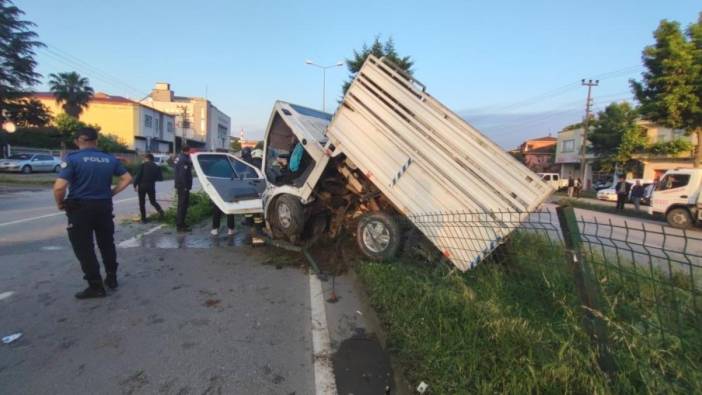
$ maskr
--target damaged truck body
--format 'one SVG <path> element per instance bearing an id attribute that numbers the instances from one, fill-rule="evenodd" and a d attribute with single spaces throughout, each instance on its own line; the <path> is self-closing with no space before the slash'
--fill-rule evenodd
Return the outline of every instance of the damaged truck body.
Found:
<path id="1" fill-rule="evenodd" d="M 232 155 L 220 153 L 198 153 L 193 156 L 196 171 L 204 189 L 222 211 L 231 214 L 262 213 L 272 237 L 300 244 L 324 235 L 334 238 L 345 228 L 355 235 L 358 246 L 365 255 L 373 259 L 390 259 L 400 250 L 408 227 L 419 231 L 458 268 L 465 271 L 473 266 L 494 249 L 511 230 L 495 221 L 489 234 L 477 227 L 458 227 L 445 221 L 446 216 L 436 215 L 430 225 L 420 219 L 429 215 L 456 212 L 482 214 L 468 220 L 479 221 L 492 213 L 505 212 L 515 213 L 523 219 L 549 196 L 553 190 L 535 174 L 427 93 L 422 84 L 386 60 L 369 56 L 355 78 L 334 115 L 280 101 L 276 102 L 265 134 L 263 169 L 259 171 Z M 227 166 L 232 170 L 223 172 L 216 170 Z M 462 240 L 472 240 L 468 249 Z M 479 238 L 471 232 L 482 232 Z"/>

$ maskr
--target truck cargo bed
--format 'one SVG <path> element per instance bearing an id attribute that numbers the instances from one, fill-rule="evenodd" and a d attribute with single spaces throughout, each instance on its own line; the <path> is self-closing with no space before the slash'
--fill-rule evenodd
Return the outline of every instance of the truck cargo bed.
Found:
<path id="1" fill-rule="evenodd" d="M 492 251 L 509 232 L 509 228 L 499 226 L 499 216 L 492 216 L 492 212 L 509 212 L 525 218 L 526 213 L 537 208 L 553 190 L 535 174 L 426 92 L 423 85 L 383 59 L 369 56 L 351 85 L 327 130 L 327 134 L 337 153 L 343 153 L 373 182 L 401 213 L 407 216 L 460 270 L 467 270 Z M 460 226 L 446 222 L 445 215 L 428 216 L 431 214 L 445 214 L 450 212 L 477 213 L 489 216 L 489 232 L 484 227 Z M 434 218 L 431 223 L 426 223 L 426 218 Z M 480 215 L 474 217 L 474 221 L 479 221 Z"/>

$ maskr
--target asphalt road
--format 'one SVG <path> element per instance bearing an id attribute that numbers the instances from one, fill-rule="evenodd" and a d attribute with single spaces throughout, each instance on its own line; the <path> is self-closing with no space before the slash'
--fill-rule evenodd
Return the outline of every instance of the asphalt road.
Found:
<path id="1" fill-rule="evenodd" d="M 156 224 L 140 225 L 131 220 L 138 218 L 137 196 L 130 188 L 115 198 L 120 288 L 104 299 L 77 301 L 72 295 L 86 286 L 65 234 L 66 217 L 54 207 L 50 189 L 0 188 L 0 337 L 22 332 L 22 337 L 9 344 L 0 344 L 0 393 L 17 394 L 51 393 L 56 394 L 94 393 L 121 394 L 322 394 L 336 387 L 339 393 L 370 394 L 383 393 L 387 384 L 396 392 L 393 373 L 375 332 L 377 324 L 349 276 L 323 282 L 310 275 L 304 260 L 270 247 L 248 247 L 245 230 L 232 237 L 210 238 L 208 224 L 202 224 L 183 236 Z M 170 204 L 172 182 L 158 183 L 158 197 L 166 207 Z M 339 298 L 325 302 L 333 292 Z"/>

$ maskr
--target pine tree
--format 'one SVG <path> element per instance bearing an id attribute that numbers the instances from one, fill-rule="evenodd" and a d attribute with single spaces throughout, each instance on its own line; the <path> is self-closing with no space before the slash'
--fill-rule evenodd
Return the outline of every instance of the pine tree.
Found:
<path id="1" fill-rule="evenodd" d="M 9 0 L 0 0 L 0 121 L 4 121 L 6 116 L 11 119 L 10 114 L 22 113 L 22 108 L 26 102 L 19 99 L 28 95 L 32 85 L 38 83 L 41 75 L 35 71 L 37 63 L 34 58 L 36 49 L 45 45 L 38 41 L 38 36 L 32 29 L 36 24 L 22 19 L 24 12 L 18 8 Z"/>
<path id="2" fill-rule="evenodd" d="M 350 74 L 349 80 L 344 83 L 343 88 L 343 93 L 346 93 L 356 75 L 369 55 L 373 55 L 378 58 L 385 57 L 410 75 L 414 74 L 412 69 L 414 62 L 410 56 L 401 56 L 396 52 L 394 41 L 391 36 L 384 44 L 377 35 L 370 47 L 365 42 L 360 51 L 354 50 L 352 59 L 346 59 L 346 64 Z"/>

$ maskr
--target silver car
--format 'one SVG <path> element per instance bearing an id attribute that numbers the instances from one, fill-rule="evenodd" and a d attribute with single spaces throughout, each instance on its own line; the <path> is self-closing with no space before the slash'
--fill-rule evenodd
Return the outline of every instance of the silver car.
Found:
<path id="1" fill-rule="evenodd" d="M 60 166 L 61 162 L 59 159 L 47 154 L 16 154 L 4 159 L 0 159 L 0 172 L 19 172 L 27 174 L 34 172 L 39 172 L 43 171 L 48 172 L 58 172 L 61 168 Z"/>

